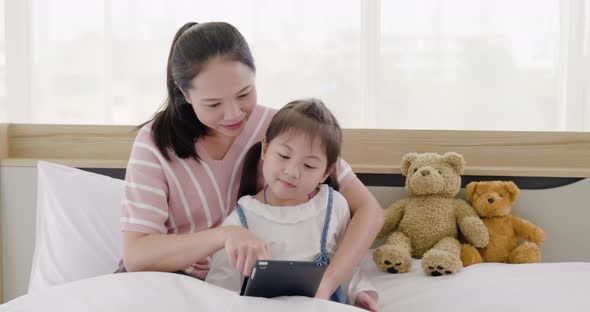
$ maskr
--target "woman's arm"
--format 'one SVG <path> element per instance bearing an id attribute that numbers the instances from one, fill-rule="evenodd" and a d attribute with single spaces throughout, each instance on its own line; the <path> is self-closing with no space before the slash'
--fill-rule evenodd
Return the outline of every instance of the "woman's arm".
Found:
<path id="1" fill-rule="evenodd" d="M 230 225 L 201 231 L 189 234 L 165 234 L 166 230 L 167 215 L 171 214 L 169 207 L 170 185 L 166 173 L 169 162 L 158 152 L 149 124 L 139 131 L 132 149 L 126 172 L 126 182 L 131 184 L 144 185 L 156 190 L 157 196 L 141 187 L 126 187 L 125 194 L 125 199 L 127 203 L 122 206 L 122 215 L 123 219 L 138 218 L 156 226 L 143 226 L 138 223 L 123 222 L 124 235 L 123 244 L 123 259 L 125 267 L 128 271 L 140 271 L 151 270 L 172 272 L 186 268 L 224 248 L 226 253 L 230 256 L 231 264 L 247 276 L 256 259 L 269 259 L 270 255 L 264 243 L 257 238 L 250 232 L 240 226 L 234 226 Z M 168 214 L 159 213 L 152 210 L 140 209 L 130 202 L 144 203 L 159 208 Z"/>
<path id="2" fill-rule="evenodd" d="M 245 275 L 249 276 L 252 266 L 257 259 L 270 259 L 270 250 L 265 243 L 254 236 L 251 232 L 240 226 L 225 226 L 188 234 L 147 234 L 135 232 L 124 232 L 123 261 L 127 271 L 160 271 L 171 272 L 186 268 L 224 248 L 229 256 L 232 265 Z"/>
<path id="3" fill-rule="evenodd" d="M 363 259 L 383 224 L 383 209 L 371 193 L 356 176 L 345 187 L 341 192 L 348 202 L 352 216 L 351 220 L 338 249 L 325 273 L 315 298 L 328 299 L 340 284 L 346 280 Z"/>
<path id="4" fill-rule="evenodd" d="M 211 258 L 210 269 L 205 280 L 208 283 L 239 293 L 241 289 L 243 278 L 240 272 L 236 271 L 235 267 L 231 264 L 229 259 L 224 251 L 219 251 L 214 254 Z"/>

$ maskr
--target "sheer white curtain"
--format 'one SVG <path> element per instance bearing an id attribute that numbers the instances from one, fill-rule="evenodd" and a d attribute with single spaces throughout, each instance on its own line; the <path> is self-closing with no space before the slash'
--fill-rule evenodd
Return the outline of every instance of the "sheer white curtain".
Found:
<path id="1" fill-rule="evenodd" d="M 382 35 L 378 91 L 380 100 L 390 105 L 383 107 L 388 113 L 376 116 L 378 125 L 384 125 L 392 115 L 393 123 L 402 128 L 525 130 L 558 130 L 558 121 L 555 117 L 559 106 L 557 99 L 557 48 L 559 44 L 559 1 L 509 0 L 480 1 L 464 0 L 427 0 L 415 2 L 395 1 L 382 1 Z"/>
<path id="2" fill-rule="evenodd" d="M 385 114 L 375 114 L 377 126 L 384 127 L 389 118 L 395 127 L 405 128 L 450 129 L 528 130 L 551 130 L 590 131 L 590 102 L 587 95 L 589 89 L 588 52 L 588 3 L 584 0 L 543 1 L 529 0 L 512 1 L 508 0 L 486 1 L 458 0 L 425 0 L 418 3 L 399 1 L 383 1 L 381 8 L 381 48 L 378 89 L 378 99 L 387 105 L 377 105 Z"/>
<path id="3" fill-rule="evenodd" d="M 15 122 L 52 123 L 138 124 L 156 111 L 165 96 L 165 63 L 171 39 L 177 28 L 187 21 L 225 20 L 237 26 L 250 43 L 257 65 L 259 100 L 261 104 L 278 107 L 297 97 L 321 97 L 332 109 L 345 127 L 381 128 L 573 131 L 590 131 L 588 28 L 589 9 L 585 0 L 497 0 L 431 0 L 415 1 L 393 0 L 250 0 L 236 1 L 174 0 L 0 0 L 0 16 L 3 21 L 0 32 L 0 121 Z"/>

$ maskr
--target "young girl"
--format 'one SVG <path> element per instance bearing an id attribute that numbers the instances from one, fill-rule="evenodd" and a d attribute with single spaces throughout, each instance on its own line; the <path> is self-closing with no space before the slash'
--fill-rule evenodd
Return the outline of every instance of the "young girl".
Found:
<path id="1" fill-rule="evenodd" d="M 335 177 L 331 175 L 340 155 L 342 133 L 337 121 L 321 101 L 315 99 L 293 101 L 277 112 L 267 129 L 266 136 L 249 150 L 245 161 L 237 206 L 224 222 L 224 225 L 240 225 L 254 233 L 257 237 L 267 242 L 273 259 L 278 260 L 317 261 L 329 262 L 342 238 L 350 219 L 349 207 L 344 197 L 336 191 L 338 187 Z M 212 259 L 212 267 L 205 281 L 239 292 L 243 277 L 232 268 L 236 265 L 224 253 L 216 253 Z M 370 283 L 361 277 L 358 268 L 347 288 L 348 302 L 373 311 L 377 310 L 377 293 Z M 330 297 L 332 301 L 344 302 L 344 293 L 341 287 Z M 261 191 L 257 192 L 261 181 L 257 176 L 259 160 L 262 160 L 262 176 L 264 183 Z M 242 265 L 252 267 L 254 263 L 250 262 Z"/>

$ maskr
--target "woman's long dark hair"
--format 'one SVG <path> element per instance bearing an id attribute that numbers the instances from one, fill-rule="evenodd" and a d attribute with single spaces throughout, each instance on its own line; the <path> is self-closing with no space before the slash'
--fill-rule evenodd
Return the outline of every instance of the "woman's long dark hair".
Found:
<path id="1" fill-rule="evenodd" d="M 327 161 L 327 168 L 333 168 L 340 156 L 342 140 L 342 131 L 336 119 L 322 101 L 313 98 L 311 99 L 297 100 L 289 103 L 278 111 L 271 121 L 267 129 L 265 137 L 268 145 L 274 139 L 280 135 L 292 130 L 301 131 L 313 139 L 319 139 L 325 150 Z M 258 142 L 251 147 L 246 154 L 238 194 L 238 198 L 247 195 L 253 195 L 257 193 L 260 188 L 258 184 L 258 172 L 262 147 L 262 143 Z M 339 185 L 333 171 L 324 182 L 330 185 L 337 190 Z"/>
<path id="2" fill-rule="evenodd" d="M 195 149 L 195 143 L 198 138 L 207 135 L 207 128 L 197 117 L 191 104 L 187 102 L 182 92 L 192 88 L 191 82 L 202 70 L 213 57 L 220 57 L 240 62 L 255 71 L 254 61 L 247 43 L 244 38 L 234 26 L 223 22 L 198 23 L 190 22 L 182 26 L 175 35 L 170 50 L 167 65 L 166 81 L 167 85 L 167 97 L 158 113 L 138 128 L 152 122 L 152 133 L 157 147 L 166 159 L 171 160 L 167 149 L 171 149 L 180 158 L 192 157 L 198 160 L 199 157 Z"/>

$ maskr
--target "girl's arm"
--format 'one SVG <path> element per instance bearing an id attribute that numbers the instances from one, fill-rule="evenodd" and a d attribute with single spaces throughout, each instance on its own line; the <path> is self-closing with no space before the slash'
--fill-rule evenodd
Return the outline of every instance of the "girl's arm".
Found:
<path id="1" fill-rule="evenodd" d="M 337 251 L 325 273 L 315 298 L 328 299 L 340 284 L 344 282 L 360 263 L 363 259 L 383 224 L 383 209 L 371 193 L 355 175 L 341 192 L 348 202 L 352 216 L 351 220 Z"/>
<path id="2" fill-rule="evenodd" d="M 270 259 L 270 253 L 264 242 L 255 237 L 252 233 L 240 226 L 225 226 L 188 234 L 147 234 L 135 232 L 124 232 L 123 261 L 127 271 L 157 271 L 172 272 L 186 268 L 224 248 L 229 256 L 232 265 L 245 275 L 249 276 L 253 263 L 258 259 Z"/>

